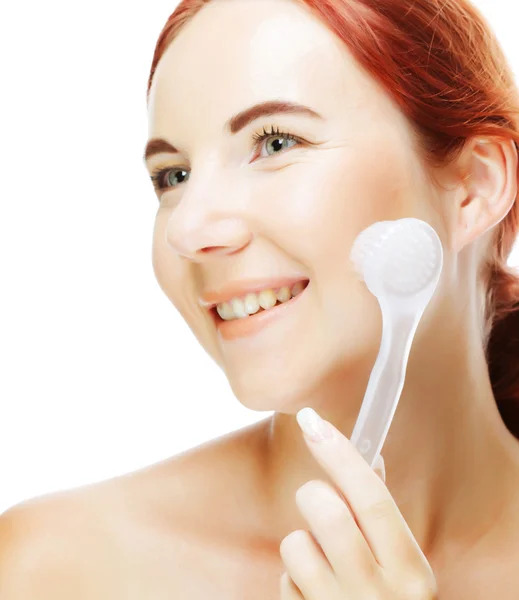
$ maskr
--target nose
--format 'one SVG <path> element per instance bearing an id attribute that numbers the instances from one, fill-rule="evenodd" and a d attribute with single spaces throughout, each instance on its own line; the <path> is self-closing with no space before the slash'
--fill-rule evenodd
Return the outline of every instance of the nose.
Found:
<path id="1" fill-rule="evenodd" d="M 209 259 L 232 254 L 246 246 L 252 238 L 252 233 L 238 207 L 233 205 L 228 186 L 225 192 L 216 192 L 213 184 L 210 192 L 202 193 L 200 189 L 196 192 L 194 187 L 185 193 L 181 201 L 173 210 L 168 220 L 165 234 L 167 243 L 179 256 L 194 262 L 203 262 Z M 217 201 L 216 196 L 227 198 L 227 200 Z"/>

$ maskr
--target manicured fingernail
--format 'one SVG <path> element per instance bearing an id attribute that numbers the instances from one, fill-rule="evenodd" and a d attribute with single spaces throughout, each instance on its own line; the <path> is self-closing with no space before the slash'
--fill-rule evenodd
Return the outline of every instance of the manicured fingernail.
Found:
<path id="1" fill-rule="evenodd" d="M 298 422 L 304 434 L 312 441 L 318 442 L 332 439 L 334 434 L 333 429 L 329 423 L 325 421 L 310 407 L 305 407 L 298 412 L 296 416 Z"/>

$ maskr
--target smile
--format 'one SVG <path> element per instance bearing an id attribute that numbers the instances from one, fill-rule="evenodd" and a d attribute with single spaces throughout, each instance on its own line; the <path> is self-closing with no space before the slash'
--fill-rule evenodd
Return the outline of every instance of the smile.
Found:
<path id="1" fill-rule="evenodd" d="M 210 310 L 219 333 L 222 339 L 227 340 L 232 340 L 253 335 L 283 316 L 286 312 L 296 306 L 299 299 L 304 296 L 310 282 L 308 280 L 303 282 L 298 286 L 294 286 L 291 291 L 297 292 L 290 299 L 283 301 L 278 300 L 274 295 L 273 299 L 266 295 L 258 297 L 259 309 L 255 312 L 246 316 L 236 317 L 231 307 L 225 308 L 224 310 L 231 308 L 231 312 L 224 313 L 225 319 L 220 316 L 219 312 L 223 312 L 222 309 L 215 306 Z M 254 299 L 249 296 L 249 301 L 254 304 Z M 242 308 L 238 305 L 238 312 Z M 252 306 L 252 310 L 255 310 L 255 306 Z M 245 314 L 245 312 L 239 312 L 239 314 Z M 285 297 L 282 292 L 281 298 Z M 262 307 L 267 305 L 267 309 Z"/>

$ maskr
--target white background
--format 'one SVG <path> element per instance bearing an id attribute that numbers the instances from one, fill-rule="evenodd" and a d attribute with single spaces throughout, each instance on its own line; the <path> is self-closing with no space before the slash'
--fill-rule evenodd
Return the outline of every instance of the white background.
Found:
<path id="1" fill-rule="evenodd" d="M 131 2 L 119 0 L 91 0 L 81 3 L 60 0 L 5 2 L 0 10 L 0 200 L 0 512 L 28 498 L 105 479 L 152 464 L 198 444 L 268 416 L 245 408 L 235 399 L 224 376 L 201 347 L 155 281 L 151 261 L 152 234 L 157 201 L 141 159 L 147 136 L 146 84 L 157 35 L 176 6 L 176 1 Z M 495 29 L 518 79 L 519 57 L 516 28 L 519 11 L 511 0 L 480 0 L 476 2 Z M 517 250 L 509 262 L 519 265 Z"/>

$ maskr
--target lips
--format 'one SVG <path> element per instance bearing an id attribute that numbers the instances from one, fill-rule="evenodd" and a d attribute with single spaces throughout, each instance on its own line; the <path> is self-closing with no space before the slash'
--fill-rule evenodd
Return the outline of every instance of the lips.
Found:
<path id="1" fill-rule="evenodd" d="M 310 286 L 310 281 L 306 279 L 306 285 L 300 293 L 285 302 L 279 303 L 271 308 L 257 312 L 247 317 L 228 320 L 221 319 L 215 309 L 209 311 L 213 320 L 220 342 L 233 344 L 246 343 L 248 348 L 254 337 L 257 343 L 261 343 L 261 333 L 265 336 L 263 340 L 267 343 L 272 343 L 272 339 L 278 339 L 275 332 L 269 336 L 268 331 L 275 331 L 275 323 L 286 322 L 291 323 L 295 327 L 301 324 L 300 318 L 302 317 L 301 308 L 305 306 L 305 301 L 308 297 L 307 291 Z"/>

